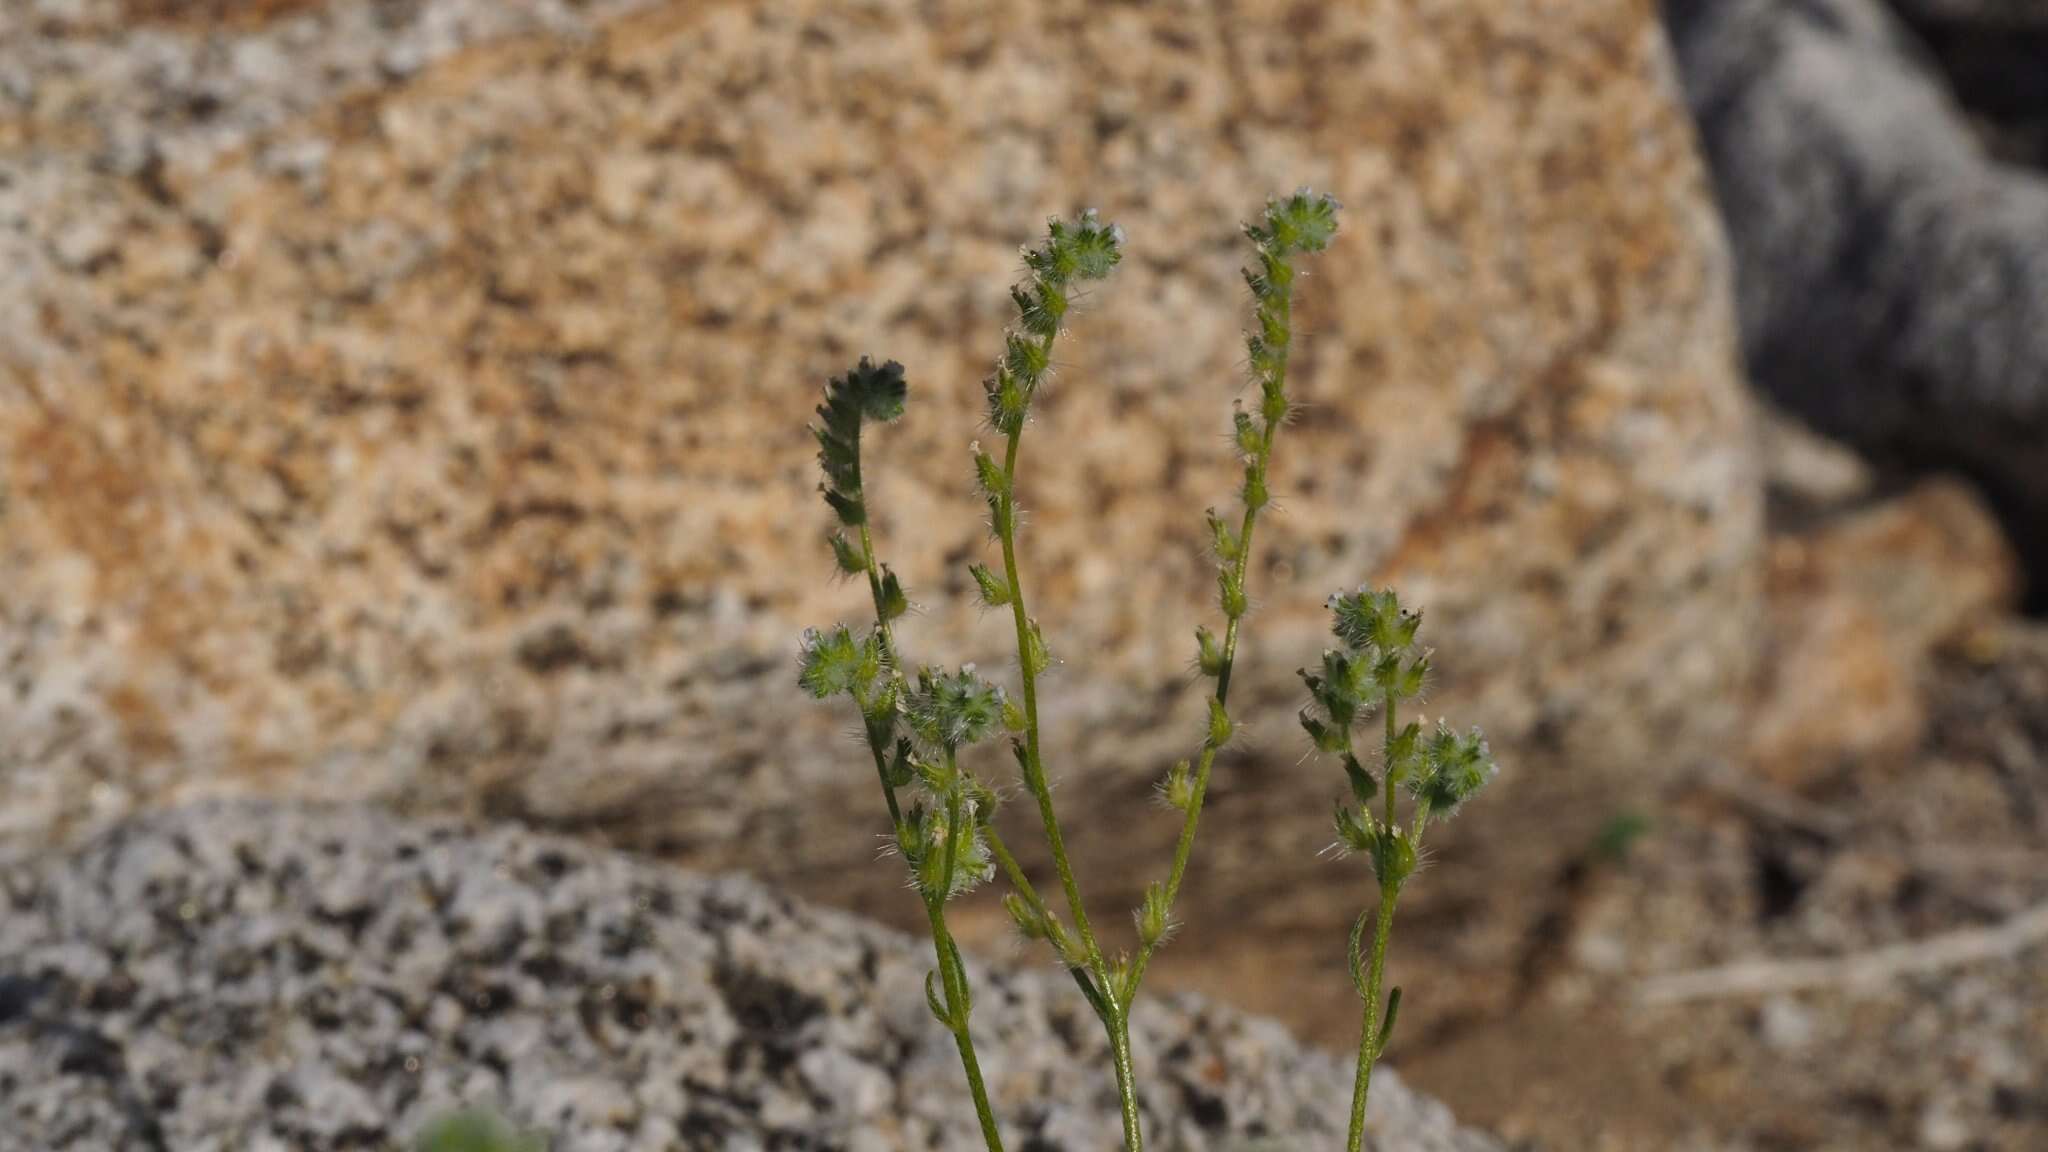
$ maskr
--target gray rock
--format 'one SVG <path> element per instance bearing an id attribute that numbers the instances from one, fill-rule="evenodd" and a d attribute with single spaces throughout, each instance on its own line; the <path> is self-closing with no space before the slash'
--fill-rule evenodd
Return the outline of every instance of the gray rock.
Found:
<path id="1" fill-rule="evenodd" d="M 825 901 L 900 916 L 900 894 L 868 867 L 878 803 L 841 709 L 816 706 L 792 685 L 800 630 L 868 615 L 861 586 L 833 581 L 808 420 L 823 378 L 868 351 L 910 366 L 912 413 L 874 441 L 877 544 L 918 602 L 901 639 L 914 662 L 1013 664 L 1008 630 L 977 605 L 965 566 L 992 556 L 968 468 L 1019 250 L 1050 213 L 1092 204 L 1130 228 L 1132 257 L 1076 321 L 1027 447 L 1025 580 L 1060 667 L 1043 685 L 1044 750 L 1094 904 L 1130 908 L 1167 865 L 1179 824 L 1150 805 L 1156 780 L 1198 744 L 1206 706 L 1188 671 L 1193 625 L 1218 619 L 1200 515 L 1242 482 L 1225 434 L 1243 373 L 1242 218 L 1270 194 L 1309 182 L 1347 204 L 1345 229 L 1305 289 L 1291 388 L 1303 407 L 1274 466 L 1275 514 L 1260 522 L 1255 622 L 1232 682 L 1245 736 L 1224 763 L 1189 895 L 1251 917 L 1244 938 L 1343 937 L 1356 908 L 1326 891 L 1355 877 L 1317 859 L 1341 772 L 1301 761 L 1299 668 L 1325 645 L 1330 592 L 1385 580 L 1426 610 L 1443 659 L 1428 710 L 1486 726 L 1506 766 L 1493 800 L 1453 825 L 1433 887 L 1457 908 L 1457 989 L 1412 990 L 1417 1019 L 1496 1008 L 1569 863 L 1611 811 L 1646 799 L 1740 736 L 1756 666 L 1762 506 L 1719 229 L 1655 13 L 1627 0 L 1545 7 L 1483 0 L 1113 6 L 1078 0 L 717 3 L 537 0 L 112 0 L 32 14 L 0 1 L 0 89 L 24 92 L 0 117 L 0 179 L 0 791 L 0 829 L 70 841 L 129 811 L 236 789 L 511 816 L 716 869 L 738 866 Z M 1263 1009 L 1322 1015 L 1281 976 Z"/>
<path id="2" fill-rule="evenodd" d="M 1757 382 L 1776 399 L 1821 430 L 1893 462 L 1963 471 L 1983 483 L 2038 575 L 2048 566 L 2048 333 L 2048 179 L 1989 159 L 1921 44 L 1876 0 L 1670 0 L 1666 10 L 1688 99 L 1700 125 L 1736 258 L 1743 340 Z"/>
<path id="3" fill-rule="evenodd" d="M 431 1119 L 461 1105 L 490 1106 L 552 1134 L 557 1149 L 968 1148 L 977 1140 L 949 1040 L 922 1005 L 925 945 L 842 915 L 810 910 L 742 878 L 708 879 L 568 841 L 510 830 L 405 822 L 365 809 L 217 802 L 122 824 L 75 852 L 0 872 L 0 1150 L 332 1148 L 398 1147 Z M 1344 1128 L 1349 1072 L 1337 1059 L 1299 1047 L 1278 1025 L 1186 998 L 1145 1003 L 1134 1022 L 1149 1128 L 1159 1148 L 1231 1148 L 1268 1136 L 1328 1147 Z M 1117 1126 L 1102 1040 L 1076 993 L 1051 973 L 974 964 L 979 1048 L 1014 1147 L 1098 1149 L 1115 1145 Z M 1498 1149 L 1387 1073 L 1374 1082 L 1375 1147 L 1428 1152 Z"/>

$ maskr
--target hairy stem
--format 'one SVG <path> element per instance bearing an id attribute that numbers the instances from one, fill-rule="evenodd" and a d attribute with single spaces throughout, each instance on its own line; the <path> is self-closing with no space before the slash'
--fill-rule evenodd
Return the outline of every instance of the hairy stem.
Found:
<path id="1" fill-rule="evenodd" d="M 1350 1117 L 1347 1152 L 1362 1152 L 1367 1102 L 1372 1070 L 1380 1055 L 1377 1043 L 1380 1027 L 1379 1000 L 1397 893 L 1392 886 L 1383 883 L 1369 962 Z"/>
<path id="2" fill-rule="evenodd" d="M 1003 873 L 1017 892 L 1042 921 L 1050 921 L 1050 911 L 1029 879 L 994 827 L 990 826 L 984 830 L 985 840 Z M 1109 1010 L 1094 982 L 1093 977 L 1087 967 L 1067 964 L 1062 960 L 1063 965 L 1071 976 L 1098 1017 L 1105 1017 Z"/>
<path id="3" fill-rule="evenodd" d="M 1218 747 L 1213 740 L 1206 741 L 1196 766 L 1189 800 L 1164 889 L 1168 915 L 1182 884 L 1192 852 Z M 1243 615 L 1233 615 L 1228 619 L 1222 646 L 1222 663 L 1215 679 L 1214 698 L 1219 705 L 1226 704 L 1241 630 Z M 1238 552 L 1231 572 L 1236 587 L 1244 587 L 1260 507 L 1248 503 L 1242 515 L 1238 537 Z M 1126 996 L 1134 996 L 1147 967 L 1164 938 L 1142 945 L 1133 963 Z M 1266 474 L 1277 432 L 1277 421 L 1266 422 L 1251 466 Z M 1283 320 L 1291 319 L 1291 288 L 1281 294 Z M 1276 390 L 1285 390 L 1285 361 L 1283 357 L 1274 385 Z"/>
<path id="4" fill-rule="evenodd" d="M 1127 1006 L 1118 1011 L 1114 1024 L 1108 1027 L 1115 1075 L 1119 1096 L 1125 1146 L 1133 1152 L 1142 1147 L 1142 1135 L 1129 1036 L 1127 1010 Z"/>
<path id="5" fill-rule="evenodd" d="M 1088 919 L 1084 901 L 1072 868 L 1041 759 L 1036 677 L 1030 653 L 1033 642 L 1025 592 L 1018 565 L 1015 538 L 1015 492 L 1022 428 L 1008 435 L 1003 468 L 1012 513 L 999 519 L 999 537 L 1020 660 L 1021 691 L 1025 721 L 1025 784 L 1036 802 L 1048 844 L 1081 943 L 1090 965 L 1113 1005 L 1116 995 Z M 1049 336 L 1044 343 L 1049 351 L 1052 342 Z"/>
<path id="6" fill-rule="evenodd" d="M 1386 955 L 1399 888 L 1399 880 L 1382 876 L 1379 905 L 1365 986 L 1363 1016 L 1349 1130 L 1348 1152 L 1361 1152 L 1372 1067 L 1381 1055 L 1379 1041 L 1381 1026 L 1379 1003 Z M 1390 760 L 1397 733 L 1396 702 L 1390 695 L 1383 703 L 1384 734 L 1383 757 L 1384 836 L 1395 835 L 1396 767 Z"/>
<path id="7" fill-rule="evenodd" d="M 876 619 L 877 633 L 881 641 L 884 658 L 894 679 L 901 683 L 902 675 L 892 630 L 885 613 L 883 589 L 869 527 L 864 518 L 859 527 L 859 539 Z M 895 787 L 889 779 L 886 767 L 886 750 L 870 739 L 869 744 L 874 753 L 878 773 L 893 827 L 901 822 L 901 810 Z"/>
<path id="8" fill-rule="evenodd" d="M 949 1020 L 945 1022 L 955 1041 L 987 1152 L 1004 1152 L 999 1131 L 985 1085 L 970 1030 L 971 995 L 962 958 L 946 921 L 945 904 L 952 888 L 955 854 L 949 841 L 944 881 L 937 896 L 926 892 L 923 898 L 932 934 L 934 952 L 946 998 Z M 899 658 L 885 609 L 883 587 L 868 525 L 863 521 L 859 531 L 865 569 L 875 610 L 876 626 L 890 674 L 900 690 L 903 680 Z M 903 818 L 896 789 L 889 779 L 886 749 L 870 729 L 866 735 L 894 829 L 899 836 Z M 947 804 L 948 837 L 957 834 L 961 814 L 957 788 Z M 958 767 L 949 751 L 946 765 L 957 775 Z"/>
<path id="9" fill-rule="evenodd" d="M 987 1152 L 1003 1152 L 1003 1146 L 969 1029 L 968 992 L 964 965 L 945 918 L 943 902 L 928 897 L 925 902 L 949 1013 L 954 1018 L 948 1022 L 966 1077 Z"/>
<path id="10" fill-rule="evenodd" d="M 1069 857 L 1042 762 L 1031 622 L 1017 557 L 1016 536 L 1016 488 L 1022 431 L 1021 425 L 1008 434 L 1003 465 L 1008 515 L 998 516 L 998 532 L 1019 655 L 1024 718 L 1024 774 L 1026 786 L 1036 802 L 1046 839 L 1083 952 L 1094 977 L 1096 993 L 1087 999 L 1102 1022 L 1111 1045 L 1123 1122 L 1126 1152 L 1142 1152 L 1142 1137 L 1130 1058 L 1125 999 L 1111 975 L 1089 921 L 1084 900 Z M 1041 344 L 1048 356 L 1054 339 L 1048 335 Z M 1082 972 L 1084 995 L 1089 990 Z"/>

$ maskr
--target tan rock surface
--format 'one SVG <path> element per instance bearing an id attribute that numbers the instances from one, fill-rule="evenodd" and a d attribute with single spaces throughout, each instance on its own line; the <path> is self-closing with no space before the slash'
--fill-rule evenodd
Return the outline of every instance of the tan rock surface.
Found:
<path id="1" fill-rule="evenodd" d="M 1761 704 L 1751 724 L 1746 761 L 1778 784 L 1799 788 L 1841 771 L 1856 771 L 1871 758 L 1896 759 L 1919 747 L 1926 719 L 1923 681 L 1936 648 L 2010 611 L 2018 592 L 2017 561 L 1984 504 L 1957 480 L 1931 480 L 1891 499 L 1840 514 L 1828 522 L 1774 536 L 1769 575 L 1770 629 Z"/>
<path id="2" fill-rule="evenodd" d="M 1759 500 L 1733 353 L 1726 265 L 1650 4 L 1503 5 L 1477 0 L 1097 8 L 1073 2 L 595 4 L 258 4 L 211 35 L 189 22 L 131 22 L 112 4 L 0 21 L 0 452 L 0 737 L 7 826 L 59 832 L 174 795 L 248 788 L 482 807 L 785 881 L 890 915 L 906 912 L 889 869 L 871 866 L 876 804 L 837 714 L 797 699 L 790 665 L 798 629 L 860 612 L 859 589 L 830 583 L 805 422 L 822 378 L 867 351 L 910 365 L 912 414 L 877 443 L 879 534 L 923 609 L 904 634 L 921 658 L 1002 660 L 1004 631 L 971 608 L 964 566 L 985 553 L 965 458 L 1021 244 L 1046 214 L 1092 203 L 1131 232 L 1127 264 L 1080 314 L 1028 449 L 1026 567 L 1061 668 L 1048 687 L 1049 756 L 1106 906 L 1162 868 L 1170 825 L 1134 815 L 1137 798 L 1196 734 L 1188 629 L 1213 615 L 1199 517 L 1234 481 L 1224 437 L 1242 326 L 1236 224 L 1268 194 L 1311 183 L 1348 204 L 1346 232 L 1306 286 L 1295 389 L 1307 409 L 1282 442 L 1241 684 L 1245 750 L 1223 766 L 1193 898 L 1240 915 L 1204 942 L 1284 928 L 1309 945 L 1288 964 L 1335 973 L 1358 879 L 1314 858 L 1337 772 L 1298 761 L 1293 670 L 1317 651 L 1328 592 L 1386 578 L 1428 609 L 1445 676 L 1430 704 L 1493 731 L 1507 774 L 1450 839 L 1406 929 L 1478 969 L 1496 968 L 1544 908 L 1531 899 L 1612 812 L 1726 747 L 1747 696 L 1759 610 Z M 1272 970 L 1232 998 L 1288 1010 Z"/>

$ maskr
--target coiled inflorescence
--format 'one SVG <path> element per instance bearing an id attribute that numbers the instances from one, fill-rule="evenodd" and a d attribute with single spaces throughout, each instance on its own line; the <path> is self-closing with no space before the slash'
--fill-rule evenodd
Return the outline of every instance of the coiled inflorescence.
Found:
<path id="1" fill-rule="evenodd" d="M 1101 222 L 1094 210 L 1085 210 L 1071 223 L 1056 218 L 1049 221 L 1045 242 L 1022 253 L 1028 279 L 1010 290 L 1019 314 L 1016 326 L 1005 334 L 1005 348 L 994 373 L 984 382 L 990 425 L 1008 437 L 1022 428 L 1037 390 L 1049 371 L 1052 346 L 1072 303 L 1072 293 L 1080 283 L 1105 279 L 1120 261 L 1125 236 L 1120 226 Z"/>
<path id="2" fill-rule="evenodd" d="M 862 425 L 895 421 L 903 412 L 908 391 L 902 367 L 892 360 L 878 367 L 865 357 L 847 375 L 830 379 L 812 431 L 819 444 L 823 496 L 841 524 L 829 540 L 840 571 L 867 577 L 874 613 L 874 627 L 863 636 L 844 626 L 805 632 L 799 652 L 799 684 L 815 698 L 847 695 L 855 702 L 892 823 L 895 842 L 928 915 L 937 967 L 926 979 L 927 1006 L 954 1037 L 987 1149 L 1002 1152 L 1000 1135 L 969 1029 L 973 1001 L 965 964 L 947 922 L 948 901 L 987 880 L 994 871 L 990 824 L 997 796 L 959 766 L 958 751 L 985 738 L 1011 711 L 1001 690 L 985 682 L 968 666 L 951 673 L 925 667 L 912 684 L 904 677 L 890 624 L 910 609 L 900 580 L 874 554 L 861 466 Z M 922 796 L 905 811 L 897 792 L 919 784 Z"/>

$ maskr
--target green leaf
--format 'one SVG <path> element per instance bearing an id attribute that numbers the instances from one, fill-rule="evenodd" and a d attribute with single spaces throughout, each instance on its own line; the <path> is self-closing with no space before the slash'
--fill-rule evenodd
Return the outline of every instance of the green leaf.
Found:
<path id="1" fill-rule="evenodd" d="M 1375 1057 L 1384 1052 L 1391 1038 L 1402 1000 L 1402 987 L 1396 986 L 1389 992 L 1385 1013 L 1373 1049 Z"/>

